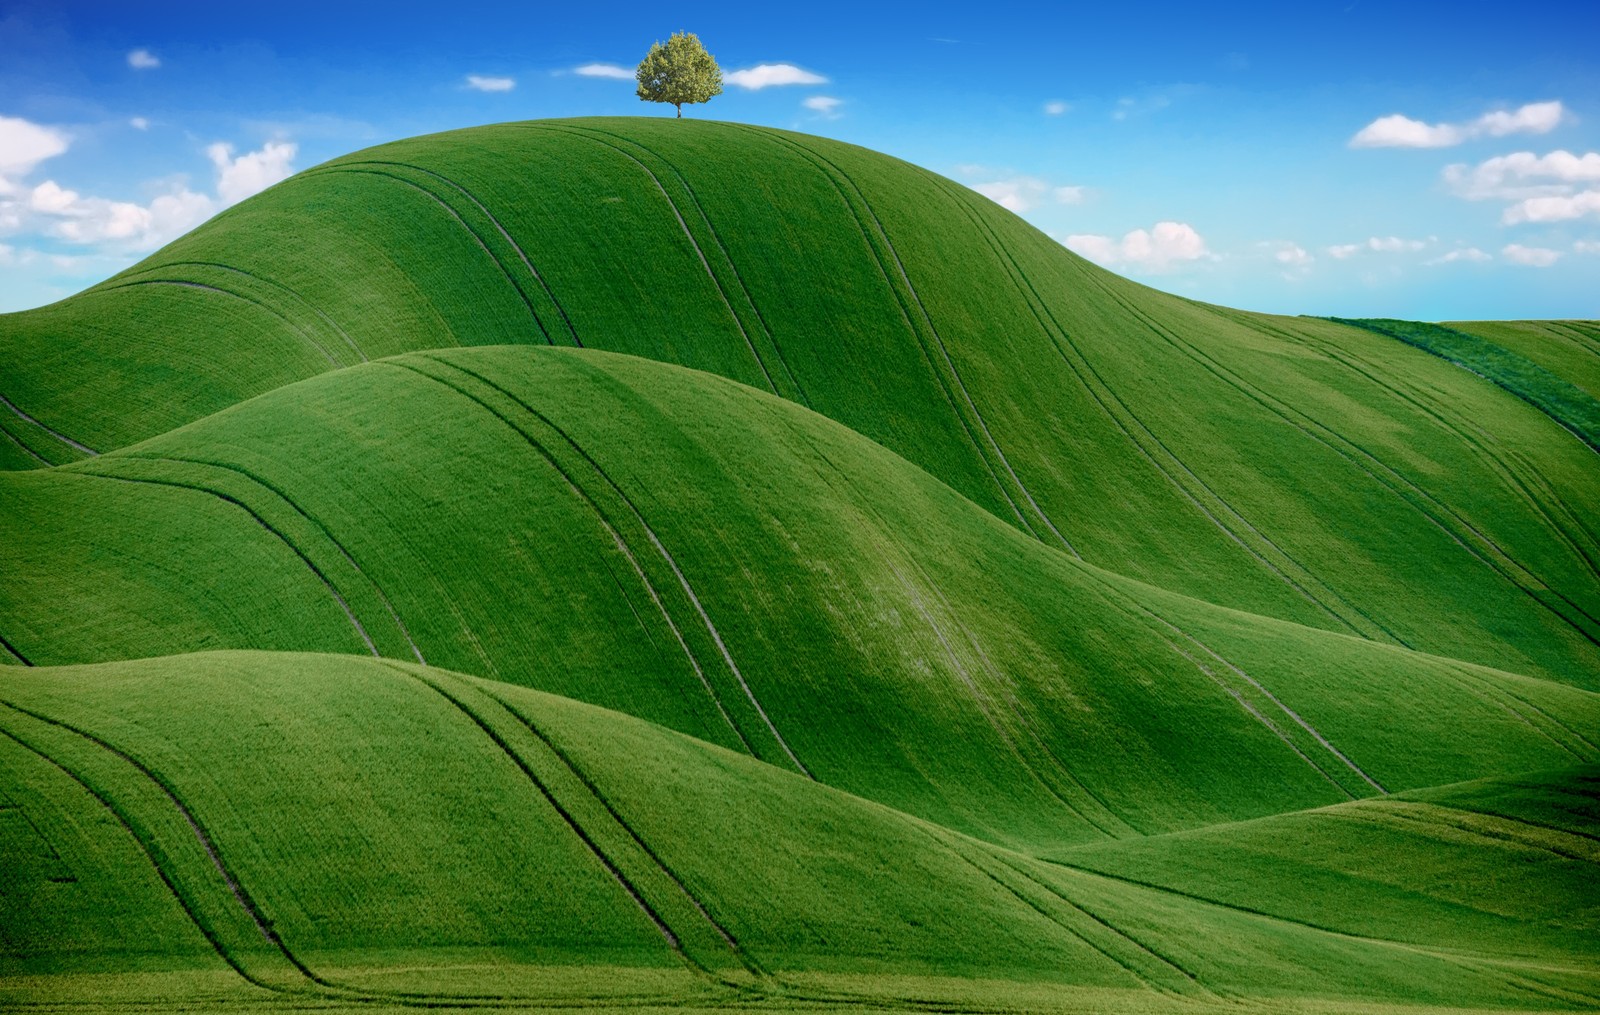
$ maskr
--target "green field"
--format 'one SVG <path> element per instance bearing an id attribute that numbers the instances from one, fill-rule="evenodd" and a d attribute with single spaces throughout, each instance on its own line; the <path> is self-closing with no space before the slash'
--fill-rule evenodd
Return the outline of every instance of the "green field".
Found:
<path id="1" fill-rule="evenodd" d="M 1582 1010 L 1600 1005 L 1600 352 L 1594 322 L 1348 322 L 1251 314 L 1168 296 L 1098 269 L 965 187 L 885 156 L 812 136 L 700 121 L 582 119 L 482 127 L 388 144 L 315 167 L 237 206 L 109 281 L 49 307 L 0 317 L 0 655 L 0 891 L 0 1005 L 28 1010 L 530 1008 L 1112 1012 Z"/>

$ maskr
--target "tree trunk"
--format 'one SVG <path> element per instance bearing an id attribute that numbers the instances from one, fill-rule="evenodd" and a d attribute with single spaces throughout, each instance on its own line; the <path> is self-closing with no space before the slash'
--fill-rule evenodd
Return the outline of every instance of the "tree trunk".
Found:
<path id="1" fill-rule="evenodd" d="M 682 114 L 681 109 L 681 104 L 675 103 L 675 107 L 677 111 L 677 117 L 681 118 Z"/>

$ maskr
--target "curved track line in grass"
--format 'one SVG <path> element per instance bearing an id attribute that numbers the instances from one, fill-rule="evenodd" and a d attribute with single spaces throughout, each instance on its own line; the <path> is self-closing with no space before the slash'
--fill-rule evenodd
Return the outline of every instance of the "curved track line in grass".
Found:
<path id="1" fill-rule="evenodd" d="M 667 204 L 696 254 L 746 345 L 749 352 L 761 371 L 769 389 L 775 394 L 780 394 L 771 374 L 756 348 L 743 322 L 735 311 L 722 282 L 715 273 L 675 202 L 652 170 L 626 150 L 592 135 L 574 130 L 549 127 L 525 126 L 521 129 L 561 133 L 587 140 L 617 152 L 645 173 Z M 748 291 L 745 299 L 749 301 Z"/>
<path id="2" fill-rule="evenodd" d="M 218 262 L 196 261 L 167 262 L 148 270 L 155 271 L 178 267 L 203 267 L 234 273 L 287 293 L 291 298 L 323 320 L 357 356 L 360 362 L 366 362 L 370 359 L 343 327 L 317 305 L 312 303 L 296 290 L 286 284 L 238 267 Z"/>
<path id="3" fill-rule="evenodd" d="M 489 247 L 481 234 L 451 205 L 432 191 L 400 176 L 376 169 L 356 168 L 347 164 L 340 164 L 308 171 L 305 175 L 339 174 L 343 173 L 368 175 L 390 180 L 424 195 L 440 207 L 470 235 L 481 250 L 495 265 L 522 302 L 547 343 L 553 345 L 553 340 L 525 292 L 507 267 Z"/>
<path id="4" fill-rule="evenodd" d="M 1096 283 L 1156 335 L 1239 393 L 1341 457 L 1415 509 L 1470 554 L 1594 645 L 1600 648 L 1600 638 L 1541 598 L 1530 588 L 1505 570 L 1491 556 L 1503 557 L 1511 567 L 1532 575 L 1451 508 L 1438 500 L 1377 457 L 1304 413 L 1275 405 L 1275 401 L 1166 329 L 1111 291 L 1101 279 L 1090 273 Z M 1442 513 L 1494 550 L 1491 555 L 1468 543 L 1436 516 L 1400 490 L 1400 485 L 1408 488 L 1421 500 L 1434 504 Z M 1600 623 L 1557 591 L 1550 588 L 1552 593 L 1600 628 Z M 1358 455 L 1393 477 L 1392 482 L 1361 465 L 1356 459 Z M 1292 417 L 1291 412 L 1297 413 L 1313 427 L 1328 434 L 1323 437 Z M 1355 452 L 1345 450 L 1335 442 L 1346 444 Z"/>
<path id="5" fill-rule="evenodd" d="M 898 308 L 907 330 L 911 334 L 953 414 L 961 426 L 968 444 L 978 456 L 995 487 L 1023 530 L 1037 537 L 1037 533 L 1024 516 L 1000 477 L 983 446 L 974 433 L 971 425 L 957 403 L 948 381 L 936 365 L 920 328 L 915 324 L 905 295 L 893 282 L 882 252 L 874 241 L 861 214 L 829 169 L 833 163 L 778 133 L 747 125 L 738 125 L 745 129 L 791 148 L 798 152 L 822 173 L 857 224 L 863 241 Z"/>
<path id="6" fill-rule="evenodd" d="M 495 701 L 539 739 L 601 805 L 614 821 L 676 887 L 683 896 L 716 932 L 750 972 L 763 976 L 766 972 L 726 927 L 711 914 L 706 906 L 687 886 L 683 880 L 660 856 L 623 816 L 599 787 L 550 736 L 543 731 L 526 712 L 486 687 L 478 687 L 479 691 Z"/>
<path id="7" fill-rule="evenodd" d="M 593 511 L 601 526 L 610 537 L 620 553 L 627 559 L 669 628 L 718 713 L 747 753 L 754 757 L 756 752 L 727 711 L 648 576 L 601 506 L 581 487 L 566 472 L 543 445 L 497 410 L 471 393 L 449 382 L 403 362 L 387 360 L 381 364 L 405 370 L 438 384 L 471 401 L 493 416 L 535 450 L 544 461 L 561 476 L 568 488 Z M 449 366 L 443 361 L 426 357 L 431 362 Z"/>
<path id="8" fill-rule="evenodd" d="M 611 137 L 630 144 L 658 160 L 670 170 L 690 199 L 741 290 L 745 303 L 752 312 L 771 346 L 786 377 L 799 396 L 799 402 L 809 408 L 812 404 L 804 388 L 792 371 L 772 329 L 761 311 L 713 221 L 705 209 L 696 192 L 675 164 L 657 151 L 636 140 L 598 128 L 573 126 L 567 128 Z"/>
<path id="9" fill-rule="evenodd" d="M 584 347 L 566 310 L 542 275 L 537 270 L 526 253 L 494 214 L 468 189 L 454 180 L 434 170 L 408 163 L 373 160 L 363 160 L 359 162 L 346 162 L 339 165 L 384 165 L 413 170 L 438 180 L 467 198 L 489 222 L 516 254 L 529 274 L 545 293 L 557 311 L 576 347 Z"/>
<path id="10" fill-rule="evenodd" d="M 131 819 L 111 799 L 74 771 L 1 725 L 0 734 L 27 750 L 69 778 L 98 802 L 121 825 L 141 851 L 157 876 L 188 919 L 215 953 L 232 971 L 251 984 L 276 993 L 280 988 L 258 979 L 250 973 L 237 961 L 214 931 L 192 906 L 157 859 L 152 847 L 137 831 Z M 0 701 L 0 705 L 22 712 L 8 702 Z"/>
<path id="11" fill-rule="evenodd" d="M 500 394 L 542 422 L 566 442 L 621 499 L 662 558 L 672 570 L 689 600 L 697 612 L 727 666 L 737 680 L 745 695 L 785 753 L 800 772 L 809 778 L 814 778 L 786 742 L 752 690 L 687 578 L 673 557 L 633 501 L 589 453 L 551 419 L 491 379 L 468 368 L 422 353 L 423 358 L 471 376 Z"/>
<path id="12" fill-rule="evenodd" d="M 109 292 L 124 289 L 147 286 L 172 286 L 213 293 L 229 297 L 259 308 L 283 323 L 287 329 L 302 339 L 313 348 L 335 369 L 342 366 L 327 348 L 314 338 L 308 330 L 296 324 L 279 310 L 258 300 L 212 284 L 180 279 L 159 278 L 155 279 L 137 279 L 104 286 L 96 292 Z"/>
<path id="13" fill-rule="evenodd" d="M 189 490 L 211 496 L 237 507 L 294 553 L 318 579 L 338 603 L 353 627 L 374 657 L 381 655 L 374 643 L 344 597 L 316 564 L 289 539 L 244 503 L 226 494 L 198 485 L 163 479 L 123 477 L 84 469 L 80 474 L 117 482 L 143 484 Z"/>
<path id="14" fill-rule="evenodd" d="M 379 661 L 384 667 L 432 690 L 473 723 L 527 779 L 612 878 L 638 906 L 656 927 L 671 949 L 687 959 L 679 938 L 610 857 L 561 803 L 522 757 L 487 720 L 456 694 L 442 686 L 442 681 L 406 671 L 385 661 Z"/>
<path id="15" fill-rule="evenodd" d="M 1549 529 L 1581 559 L 1592 577 L 1600 581 L 1600 571 L 1594 559 L 1550 512 L 1550 506 L 1529 488 L 1529 482 L 1539 484 L 1570 520 L 1594 542 L 1594 536 L 1563 502 L 1539 467 L 1509 447 L 1503 456 L 1489 445 L 1499 443 L 1489 431 L 1476 427 L 1487 439 L 1479 439 L 1447 418 L 1442 404 L 1419 386 L 1387 379 L 1376 364 L 1354 352 L 1348 352 L 1309 333 L 1298 334 L 1230 310 L 1217 309 L 1219 315 L 1258 332 L 1316 350 L 1427 417 L 1438 427 L 1472 449 L 1522 501 L 1544 519 Z M 1490 540 L 1458 515 L 1460 521 L 1486 542 Z M 1495 549 L 1507 558 L 1513 559 L 1496 545 Z M 1512 462 L 1520 459 L 1520 469 Z"/>
<path id="16" fill-rule="evenodd" d="M 1476 686 L 1453 667 L 1445 669 L 1446 674 L 1468 694 L 1484 702 L 1492 704 L 1512 717 L 1536 735 L 1581 762 L 1593 760 L 1574 750 L 1571 746 L 1555 737 L 1547 730 L 1536 724 L 1518 709 L 1503 699 L 1510 698 L 1524 705 L 1529 703 L 1512 695 L 1488 681 L 1480 678 Z M 1549 722 L 1549 716 L 1540 715 Z"/>
<path id="17" fill-rule="evenodd" d="M 133 756 L 98 736 L 67 722 L 38 713 L 9 701 L 0 700 L 0 704 L 19 713 L 77 736 L 128 764 L 160 791 L 183 818 L 238 904 L 249 917 L 265 941 L 271 944 L 298 971 L 309 980 L 324 986 L 336 986 L 322 981 L 293 954 L 264 915 L 251 895 L 237 880 L 224 862 L 213 840 L 172 786 L 156 772 Z M 249 974 L 220 947 L 220 940 L 211 935 L 197 918 L 195 923 L 209 939 L 216 942 L 219 954 L 245 978 L 256 985 L 279 991 L 283 988 L 271 987 Z M 166 873 L 155 860 L 147 847 L 145 852 L 169 887 L 178 895 Z M 90 791 L 132 830 L 132 826 L 120 812 L 96 792 Z M 60 768 L 88 789 L 89 784 L 57 763 Z M 194 913 L 179 895 L 179 901 L 187 912 Z M 41 752 L 34 751 L 43 757 L 54 762 Z"/>
<path id="18" fill-rule="evenodd" d="M 1426 827 L 1441 826 L 1469 835 L 1499 843 L 1507 843 L 1527 850 L 1544 853 L 1566 860 L 1593 866 L 1600 865 L 1600 850 L 1590 850 L 1589 855 L 1563 850 L 1554 845 L 1519 836 L 1513 831 L 1504 827 L 1505 819 L 1482 812 L 1421 802 L 1395 800 L 1399 808 L 1387 808 L 1379 813 L 1357 813 L 1358 819 L 1370 823 L 1381 823 L 1382 818 Z M 1489 821 L 1480 826 L 1465 820 L 1456 820 L 1434 813 L 1434 809 L 1452 810 L 1463 815 L 1472 815 Z M 1501 827 L 1492 827 L 1489 822 L 1500 823 Z"/>
<path id="19" fill-rule="evenodd" d="M 1013 256 L 964 195 L 956 195 L 943 179 L 929 172 L 928 176 L 947 191 L 986 237 L 990 250 L 1008 266 L 1008 273 L 1043 332 L 1050 338 L 1055 351 L 1096 405 L 1133 446 L 1190 504 L 1218 529 L 1303 598 L 1355 633 L 1361 633 L 1354 625 L 1296 579 L 1291 577 L 1224 523 L 1168 470 L 1163 466 L 1107 404 L 1105 399 L 1110 398 L 1164 455 L 1249 532 L 1312 581 L 1318 581 L 1304 566 L 1257 528 L 1170 449 L 1108 384 L 1073 340 Z M 1103 398 L 1061 346 L 1065 342 L 1106 393 Z M 1400 644 L 1405 642 L 1356 608 L 1363 617 Z"/>
<path id="20" fill-rule="evenodd" d="M 16 436 L 6 427 L 0 425 L 0 433 L 12 444 L 45 467 L 51 467 L 55 464 L 40 455 Z"/>
<path id="21" fill-rule="evenodd" d="M 35 426 L 51 437 L 88 456 L 98 456 L 98 452 L 76 441 L 53 429 L 22 410 L 18 406 L 3 395 L 0 395 L 0 403 L 22 420 Z M 36 458 L 44 459 L 25 447 Z"/>
<path id="22" fill-rule="evenodd" d="M 30 667 L 35 665 L 24 655 L 9 641 L 2 635 L 0 635 L 0 648 L 26 666 Z"/>
<path id="23" fill-rule="evenodd" d="M 386 610 L 419 663 L 427 666 L 426 660 L 380 584 L 361 568 L 347 548 L 336 538 L 328 527 L 305 510 L 278 487 L 247 469 L 234 465 L 197 459 L 171 456 L 154 456 L 133 452 L 124 456 L 149 461 L 163 461 L 214 468 L 230 472 L 240 476 L 269 492 L 317 528 L 339 552 L 346 561 L 370 586 Z"/>
<path id="24" fill-rule="evenodd" d="M 926 324 L 943 361 L 990 447 L 1033 511 L 1069 552 L 1077 553 L 1039 505 L 1011 464 L 993 436 L 982 414 L 967 389 L 943 339 L 909 277 L 903 262 L 879 217 L 857 183 L 834 162 L 806 145 L 785 138 L 792 145 L 807 151 L 831 167 L 856 194 L 872 221 L 876 232 L 881 238 L 893 261 L 898 274 Z"/>

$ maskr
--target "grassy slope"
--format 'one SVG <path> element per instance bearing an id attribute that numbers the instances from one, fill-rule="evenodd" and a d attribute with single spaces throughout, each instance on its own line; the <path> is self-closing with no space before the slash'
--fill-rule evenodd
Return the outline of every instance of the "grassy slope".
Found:
<path id="1" fill-rule="evenodd" d="M 549 1000 L 587 980 L 631 999 L 848 998 L 850 974 L 890 972 L 906 977 L 997 976 L 1078 987 L 1077 997 L 1202 1005 L 1238 996 L 1497 1005 L 1572 1000 L 1593 976 L 1550 986 L 1477 950 L 1450 954 L 1339 935 L 1040 862 L 965 837 L 623 715 L 500 684 L 402 664 L 338 657 L 236 652 L 9 675 L 0 712 L 7 780 L 28 788 L 20 815 L 73 881 L 50 881 L 54 907 L 10 913 L 4 970 L 8 977 L 107 962 L 101 938 L 129 915 L 146 929 L 133 969 L 211 972 L 222 962 L 281 996 L 382 999 L 403 992 L 509 1001 Z M 1476 882 L 1462 891 L 1481 907 L 1513 908 L 1516 885 Z M 1449 835 L 1422 836 L 1408 855 L 1425 860 L 1453 857 Z M 110 882 L 132 886 L 118 897 L 129 913 L 109 913 L 92 904 Z M 25 836 L 2 824 L 9 853 Z M 38 872 L 11 869 L 12 889 Z M 1526 919 L 1531 933 L 1548 923 L 1542 912 Z M 174 693 L 194 707 L 171 709 Z"/>
<path id="2" fill-rule="evenodd" d="M 824 140 L 731 125 L 585 119 L 509 125 L 397 142 L 321 166 L 231 210 L 118 278 L 53 307 L 0 319 L 8 399 L 63 435 L 101 452 L 170 429 L 297 377 L 409 349 L 511 342 L 583 344 L 691 366 L 771 390 L 816 409 L 904 456 L 1003 519 L 1112 571 L 1239 609 L 1588 685 L 1600 667 L 1600 542 L 1590 521 L 1600 509 L 1589 453 L 1528 405 L 1414 349 L 1325 322 L 1234 313 L 1156 293 L 1095 268 L 968 190 L 886 157 Z M 0 422 L 42 459 L 66 462 L 83 454 L 9 412 Z M 10 465 L 24 464 L 25 451 L 7 443 Z"/>
<path id="3" fill-rule="evenodd" d="M 1444 322 L 1446 327 L 1485 339 L 1531 360 L 1546 370 L 1581 389 L 1592 398 L 1600 401 L 1600 330 L 1593 321 L 1472 321 L 1468 322 Z"/>
<path id="4" fill-rule="evenodd" d="M 0 589 L 5 642 L 34 664 L 55 665 L 214 648 L 292 648 L 409 658 L 545 690 L 635 715 L 1002 844 L 1039 847 L 1259 816 L 1398 789 L 1600 758 L 1585 730 L 1600 724 L 1600 697 L 1564 686 L 1220 609 L 1107 574 L 1027 538 L 877 445 L 796 405 L 699 372 L 601 352 L 505 347 L 408 356 L 311 379 L 95 462 L 0 477 L 6 570 L 19 578 Z"/>

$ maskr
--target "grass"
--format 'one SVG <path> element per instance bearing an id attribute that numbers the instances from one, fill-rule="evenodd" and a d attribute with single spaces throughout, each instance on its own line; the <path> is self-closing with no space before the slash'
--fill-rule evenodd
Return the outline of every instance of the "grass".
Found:
<path id="1" fill-rule="evenodd" d="M 0 658 L 0 951 L 0 994 L 8 1003 L 250 1008 L 422 1005 L 1208 1011 L 1250 1002 L 1280 1011 L 1585 1008 L 1597 1003 L 1594 765 L 1600 764 L 1600 495 L 1592 451 L 1513 384 L 1585 392 L 1587 324 L 1455 325 L 1497 384 L 1385 332 L 1329 321 L 1250 314 L 1163 295 L 1093 267 L 965 188 L 893 159 L 819 138 L 727 124 L 595 119 L 512 124 L 396 142 L 321 165 L 237 206 L 107 283 L 48 308 L 0 317 Z"/>

